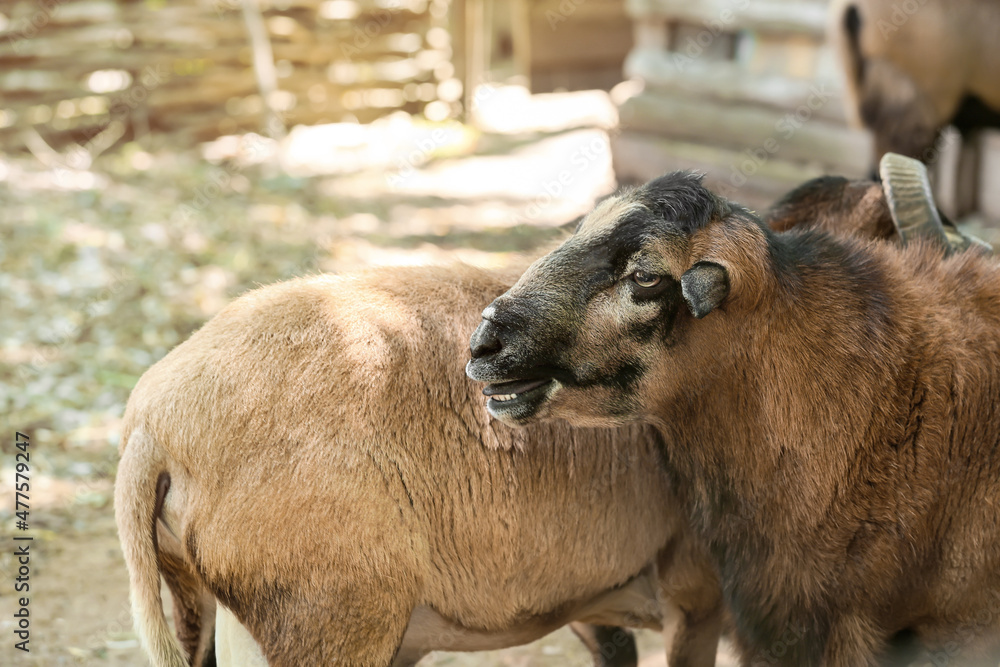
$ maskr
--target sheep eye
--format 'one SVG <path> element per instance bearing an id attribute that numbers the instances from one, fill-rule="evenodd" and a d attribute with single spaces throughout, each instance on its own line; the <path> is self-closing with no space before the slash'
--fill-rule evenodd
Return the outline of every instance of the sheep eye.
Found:
<path id="1" fill-rule="evenodd" d="M 631 275 L 632 279 L 639 287 L 646 288 L 652 288 L 659 284 L 661 280 L 661 276 L 641 271 L 637 271 Z"/>

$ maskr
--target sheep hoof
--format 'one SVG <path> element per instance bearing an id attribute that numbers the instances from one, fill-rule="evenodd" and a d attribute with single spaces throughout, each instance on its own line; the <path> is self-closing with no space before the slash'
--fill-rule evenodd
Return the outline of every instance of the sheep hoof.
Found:
<path id="1" fill-rule="evenodd" d="M 940 214 L 934 200 L 925 166 L 917 160 L 894 153 L 886 153 L 880 161 L 879 170 L 891 216 L 902 244 L 906 245 L 910 240 L 923 236 L 936 241 L 941 245 L 947 255 L 974 247 L 987 254 L 992 254 L 993 250 L 988 243 L 960 231 L 953 222 Z"/>

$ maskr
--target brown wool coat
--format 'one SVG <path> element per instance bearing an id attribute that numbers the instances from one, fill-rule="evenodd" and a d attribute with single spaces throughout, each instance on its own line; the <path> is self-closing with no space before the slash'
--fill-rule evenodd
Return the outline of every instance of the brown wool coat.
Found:
<path id="1" fill-rule="evenodd" d="M 469 374 L 501 393 L 508 381 L 530 378 L 549 382 L 520 400 L 488 404 L 496 416 L 521 425 L 558 417 L 577 424 L 650 423 L 662 433 L 672 486 L 693 530 L 709 546 L 746 664 L 845 667 L 879 664 L 893 643 L 909 636 L 953 665 L 997 664 L 1000 654 L 1000 267 L 995 259 L 972 250 L 943 259 L 942 248 L 918 241 L 903 249 L 891 243 L 840 237 L 815 229 L 773 234 L 750 213 L 709 193 L 692 174 L 674 173 L 600 205 L 561 248 L 537 261 L 507 293 L 494 301 L 474 335 Z"/>

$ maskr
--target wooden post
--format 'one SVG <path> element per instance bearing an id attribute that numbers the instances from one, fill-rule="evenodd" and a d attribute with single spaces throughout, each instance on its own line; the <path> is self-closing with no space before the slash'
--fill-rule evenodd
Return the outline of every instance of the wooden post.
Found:
<path id="1" fill-rule="evenodd" d="M 485 38 L 483 34 L 484 16 L 484 0 L 465 0 L 465 29 L 466 67 L 464 91 L 465 102 L 467 113 L 472 113 L 475 89 L 483 81 L 484 47 Z"/>
<path id="2" fill-rule="evenodd" d="M 515 67 L 517 74 L 523 77 L 525 86 L 531 89 L 531 25 L 529 0 L 511 0 L 512 22 L 512 42 Z"/>
<path id="3" fill-rule="evenodd" d="M 253 57 L 253 67 L 258 87 L 262 98 L 264 108 L 263 135 L 279 140 L 285 136 L 285 127 L 279 112 L 275 106 L 275 94 L 278 89 L 273 54 L 269 38 L 257 0 L 242 0 L 243 16 L 250 39 Z"/>
<path id="4" fill-rule="evenodd" d="M 975 132 L 961 142 L 961 149 L 956 178 L 956 216 L 960 219 L 976 211 L 978 203 L 978 194 L 980 174 L 980 152 L 981 132 Z"/>
<path id="5" fill-rule="evenodd" d="M 981 141 L 980 170 L 978 176 L 979 184 L 978 209 L 986 218 L 994 223 L 1000 221 L 1000 190 L 996 187 L 1000 182 L 1000 133 L 995 130 L 983 130 Z"/>

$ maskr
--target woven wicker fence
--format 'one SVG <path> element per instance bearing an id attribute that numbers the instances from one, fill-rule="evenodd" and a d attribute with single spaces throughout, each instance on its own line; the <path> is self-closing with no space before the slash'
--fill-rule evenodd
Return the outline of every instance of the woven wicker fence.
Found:
<path id="1" fill-rule="evenodd" d="M 259 0 L 277 78 L 277 89 L 264 100 L 252 64 L 255 59 L 240 0 L 148 0 L 144 2 L 118 2 L 111 0 L 0 0 L 0 150 L 16 151 L 39 139 L 56 148 L 75 142 L 95 153 L 120 141 L 149 135 L 181 146 L 239 131 L 261 131 L 266 108 L 273 109 L 284 126 L 356 119 L 365 122 L 399 109 L 437 119 L 457 115 L 463 88 L 454 71 L 448 19 L 449 0 Z"/>

